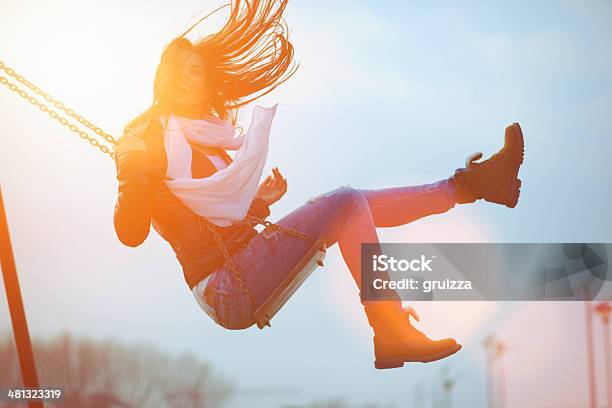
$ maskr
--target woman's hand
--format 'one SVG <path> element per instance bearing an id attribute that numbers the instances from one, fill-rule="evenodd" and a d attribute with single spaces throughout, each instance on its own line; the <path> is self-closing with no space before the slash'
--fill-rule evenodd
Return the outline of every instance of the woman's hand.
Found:
<path id="1" fill-rule="evenodd" d="M 126 152 L 137 151 L 146 151 L 147 148 L 146 143 L 142 138 L 128 132 L 124 137 L 120 138 L 117 144 L 113 146 L 113 151 L 116 156 Z"/>
<path id="2" fill-rule="evenodd" d="M 265 201 L 269 206 L 276 202 L 286 193 L 287 189 L 287 182 L 276 166 L 273 170 L 273 175 L 267 177 L 264 181 L 259 187 L 257 194 L 257 196 Z"/>

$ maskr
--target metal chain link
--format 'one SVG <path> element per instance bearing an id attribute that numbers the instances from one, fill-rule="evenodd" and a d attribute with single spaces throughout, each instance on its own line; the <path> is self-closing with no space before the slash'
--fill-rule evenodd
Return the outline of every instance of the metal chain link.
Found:
<path id="1" fill-rule="evenodd" d="M 287 233 L 288 234 L 305 240 L 316 241 L 315 239 L 306 234 L 291 228 L 278 224 L 272 222 L 255 216 L 250 215 L 246 215 L 245 218 L 246 220 L 250 220 L 254 222 L 278 231 Z"/>
<path id="2" fill-rule="evenodd" d="M 11 82 L 5 76 L 0 76 L 0 84 L 4 85 L 24 99 L 45 113 L 81 138 L 87 141 L 93 146 L 114 159 L 114 154 L 110 148 L 100 143 L 96 138 L 92 137 L 73 123 L 43 102 L 39 101 L 36 97 L 31 95 L 16 84 Z M 117 143 L 117 140 L 96 126 L 73 110 L 43 91 L 38 87 L 17 73 L 11 68 L 7 66 L 0 60 L 0 71 L 4 71 L 7 75 L 14 78 L 20 83 L 38 95 L 58 109 L 66 113 L 70 117 L 76 120 L 113 145 Z"/>
<path id="3" fill-rule="evenodd" d="M 209 230 L 212 234 L 214 239 L 222 254 L 229 268 L 232 272 L 235 278 L 238 282 L 240 287 L 243 292 L 247 297 L 253 308 L 255 311 L 255 302 L 250 291 L 247 286 L 243 279 L 241 274 L 232 258 L 227 248 L 221 239 L 215 227 L 208 220 L 204 220 Z"/>
<path id="4" fill-rule="evenodd" d="M 206 224 L 222 254 L 229 268 L 238 282 L 241 289 L 250 301 L 254 311 L 256 305 L 251 293 L 243 279 L 242 275 L 237 266 L 231 257 L 227 248 L 219 235 L 215 226 L 207 220 L 203 219 Z M 249 226 L 253 226 L 252 223 L 264 225 L 265 226 L 305 240 L 316 241 L 316 240 L 306 234 L 301 232 L 251 215 L 247 215 L 244 219 L 238 222 Z"/>

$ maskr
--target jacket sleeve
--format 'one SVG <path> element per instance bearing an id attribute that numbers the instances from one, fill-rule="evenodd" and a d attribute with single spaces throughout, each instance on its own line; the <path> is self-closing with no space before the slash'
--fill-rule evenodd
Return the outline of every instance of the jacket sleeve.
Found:
<path id="1" fill-rule="evenodd" d="M 114 211 L 114 225 L 117 236 L 122 243 L 131 247 L 135 247 L 141 244 L 149 234 L 151 221 L 151 189 L 149 188 L 148 155 L 147 151 L 129 151 L 115 157 L 118 185 L 118 196 Z"/>
<path id="2" fill-rule="evenodd" d="M 270 215 L 270 210 L 268 205 L 262 198 L 256 197 L 252 202 L 250 207 L 248 211 L 248 214 L 256 217 L 264 219 Z"/>

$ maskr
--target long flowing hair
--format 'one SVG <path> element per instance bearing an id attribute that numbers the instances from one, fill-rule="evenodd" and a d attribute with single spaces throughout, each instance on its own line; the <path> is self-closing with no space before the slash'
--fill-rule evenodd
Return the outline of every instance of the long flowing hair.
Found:
<path id="1" fill-rule="evenodd" d="M 199 20 L 187 30 L 164 47 L 154 80 L 154 97 L 151 106 L 126 126 L 126 130 L 161 113 L 170 113 L 176 101 L 177 85 L 180 77 L 181 57 L 186 49 L 195 51 L 203 58 L 206 68 L 206 80 L 208 88 L 207 107 L 221 119 L 231 120 L 235 125 L 239 108 L 269 93 L 292 76 L 299 66 L 293 62 L 294 49 L 288 38 L 288 27 L 282 16 L 289 0 L 232 0 L 230 4 L 221 7 Z M 185 37 L 190 31 L 212 14 L 227 6 L 231 6 L 230 18 L 219 31 L 192 42 Z"/>

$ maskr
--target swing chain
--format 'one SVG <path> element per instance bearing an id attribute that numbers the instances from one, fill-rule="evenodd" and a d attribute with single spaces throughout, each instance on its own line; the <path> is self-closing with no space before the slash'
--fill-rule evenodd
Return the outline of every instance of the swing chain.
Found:
<path id="1" fill-rule="evenodd" d="M 14 83 L 10 82 L 6 77 L 0 75 L 0 84 L 7 86 L 12 91 L 45 113 L 65 127 L 104 153 L 110 155 L 114 160 L 114 153 L 107 147 L 91 136 L 74 124 L 69 122 L 67 118 L 63 116 L 43 102 L 39 101 L 36 97 L 29 94 Z M 8 76 L 13 78 L 52 105 L 57 109 L 63 111 L 65 114 L 74 119 L 84 126 L 88 128 L 111 144 L 116 144 L 117 140 L 96 126 L 73 110 L 54 98 L 49 94 L 44 92 L 37 86 L 0 61 L 0 71 L 4 71 Z"/>
<path id="2" fill-rule="evenodd" d="M 203 220 L 206 224 L 222 254 L 226 262 L 229 269 L 231 270 L 241 289 L 250 302 L 254 311 L 256 308 L 255 300 L 243 279 L 242 275 L 218 233 L 216 227 L 209 221 L 205 219 L 199 218 L 199 220 Z M 247 225 L 252 227 L 255 224 L 260 224 L 266 227 L 279 231 L 284 232 L 290 235 L 306 240 L 315 241 L 313 238 L 306 234 L 296 230 L 276 224 L 264 219 L 250 215 L 246 215 L 244 220 L 239 221 L 240 224 Z"/>
<path id="3" fill-rule="evenodd" d="M 286 227 L 255 216 L 250 215 L 246 215 L 246 219 L 251 221 L 256 224 L 260 224 L 266 227 L 270 227 L 273 230 L 284 232 L 288 234 L 305 240 L 309 240 L 313 242 L 315 241 L 315 239 L 306 234 L 291 228 Z"/>
<path id="4" fill-rule="evenodd" d="M 252 306 L 255 311 L 255 302 L 250 291 L 247 286 L 243 279 L 241 274 L 232 258 L 227 248 L 224 244 L 216 229 L 214 225 L 207 220 L 203 220 L 206 224 L 218 246 L 226 262 L 229 269 L 231 270 L 241 289 L 248 299 Z"/>

